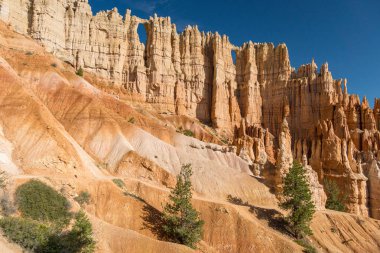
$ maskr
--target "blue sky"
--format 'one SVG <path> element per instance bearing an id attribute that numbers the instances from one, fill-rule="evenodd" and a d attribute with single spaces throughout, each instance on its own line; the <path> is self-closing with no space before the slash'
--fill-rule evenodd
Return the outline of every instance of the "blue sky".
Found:
<path id="1" fill-rule="evenodd" d="M 154 1 L 148 0 L 89 0 L 94 13 L 100 10 L 111 9 L 116 6 L 123 16 L 127 8 L 132 9 L 132 14 L 146 18 L 156 13 L 160 16 L 170 16 L 180 32 L 187 24 L 197 24 L 201 30 L 227 34 L 233 44 L 240 45 L 244 42 L 251 40 L 255 42 L 272 42 L 276 44 L 285 42 L 288 47 L 292 66 L 297 67 L 305 63 L 309 63 L 313 56 L 318 66 L 327 61 L 334 78 L 348 78 L 348 92 L 366 96 L 372 105 L 375 97 L 380 97 L 380 0 L 273 0 L 269 1 L 263 0 L 237 0 L 209 1 L 191 0 L 185 1 L 163 0 Z"/>

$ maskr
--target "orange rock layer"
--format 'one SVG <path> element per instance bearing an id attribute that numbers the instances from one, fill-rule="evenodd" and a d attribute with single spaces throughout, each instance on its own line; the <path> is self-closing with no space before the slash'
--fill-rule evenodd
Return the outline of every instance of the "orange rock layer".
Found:
<path id="1" fill-rule="evenodd" d="M 232 45 L 227 36 L 199 31 L 197 27 L 188 27 L 180 34 L 170 19 L 155 16 L 147 20 L 132 16 L 129 10 L 123 18 L 116 9 L 93 15 L 87 0 L 52 0 L 47 2 L 40 0 L 1 0 L 0 5 L 0 18 L 11 25 L 16 31 L 30 36 L 42 44 L 48 50 L 76 67 L 95 74 L 99 79 L 97 83 L 105 83 L 122 99 L 145 105 L 154 105 L 158 112 L 191 117 L 211 125 L 224 135 L 230 137 L 237 148 L 237 154 L 250 163 L 252 171 L 259 176 L 263 176 L 275 186 L 281 183 L 282 172 L 292 159 L 302 160 L 317 172 L 319 184 L 323 184 L 324 178 L 336 181 L 343 192 L 347 194 L 347 207 L 350 212 L 380 218 L 380 199 L 375 195 L 379 192 L 380 176 L 378 164 L 380 141 L 380 101 L 376 100 L 374 109 L 370 108 L 366 98 L 361 102 L 357 96 L 348 94 L 346 80 L 334 80 L 327 64 L 323 64 L 319 70 L 314 62 L 302 66 L 297 70 L 291 67 L 287 47 L 283 44 L 276 46 L 270 43 L 260 44 L 249 42 L 239 47 Z M 147 35 L 146 46 L 141 42 L 137 31 L 139 25 L 144 25 Z M 231 55 L 236 52 L 236 63 Z"/>

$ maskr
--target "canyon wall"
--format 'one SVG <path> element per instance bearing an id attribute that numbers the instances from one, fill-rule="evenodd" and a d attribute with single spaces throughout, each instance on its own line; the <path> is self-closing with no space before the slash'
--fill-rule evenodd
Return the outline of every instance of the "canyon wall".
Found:
<path id="1" fill-rule="evenodd" d="M 319 182 L 314 182 L 316 192 L 321 192 L 320 186 L 326 178 L 335 181 L 347 197 L 347 209 L 351 212 L 380 218 L 380 199 L 376 196 L 380 175 L 377 163 L 380 144 L 380 100 L 376 100 L 374 109 L 370 108 L 366 99 L 361 102 L 357 96 L 348 94 L 346 80 L 334 80 L 326 62 L 319 70 L 314 61 L 297 69 L 291 67 L 286 44 L 275 46 L 270 43 L 246 43 L 239 47 L 231 44 L 227 36 L 199 31 L 197 26 L 189 26 L 180 34 L 169 18 L 155 17 L 144 19 L 131 15 L 129 9 L 123 18 L 116 9 L 93 15 L 88 0 L 0 0 L 0 18 L 18 32 L 30 36 L 42 44 L 48 50 L 74 66 L 94 74 L 118 91 L 121 98 L 143 104 L 152 104 L 159 112 L 188 116 L 209 124 L 225 135 L 231 137 L 239 155 L 252 163 L 252 170 L 256 175 L 264 177 L 275 186 L 280 184 L 285 168 L 293 158 L 303 162 L 317 173 Z M 144 26 L 147 36 L 146 44 L 139 40 L 138 26 Z M 292 154 L 288 155 L 284 147 L 290 147 Z M 317 202 L 323 206 L 325 196 Z M 236 60 L 231 56 L 236 53 Z"/>

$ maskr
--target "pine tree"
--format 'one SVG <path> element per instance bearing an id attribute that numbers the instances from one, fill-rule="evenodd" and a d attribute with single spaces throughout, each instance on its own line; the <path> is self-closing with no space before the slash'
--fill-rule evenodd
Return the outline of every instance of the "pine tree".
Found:
<path id="1" fill-rule="evenodd" d="M 66 243 L 66 249 L 70 252 L 90 253 L 94 252 L 96 243 L 93 237 L 93 231 L 91 223 L 86 215 L 83 211 L 79 211 L 76 215 L 76 220 L 71 231 L 70 231 L 65 239 Z"/>
<path id="2" fill-rule="evenodd" d="M 305 170 L 302 165 L 298 162 L 294 162 L 289 172 L 286 176 L 284 180 L 284 190 L 283 192 L 285 199 L 280 205 L 282 209 L 290 211 L 287 219 L 295 237 L 300 238 L 312 234 L 310 227 L 310 223 L 312 219 L 313 215 L 315 211 L 315 206 L 311 198 L 311 193 L 307 179 L 305 174 Z"/>
<path id="3" fill-rule="evenodd" d="M 346 209 L 343 203 L 345 202 L 345 196 L 341 196 L 340 193 L 339 189 L 337 185 L 334 181 L 326 179 L 327 180 L 324 180 L 325 191 L 326 189 L 327 200 L 325 206 L 328 209 L 333 210 L 340 211 L 344 212 Z"/>
<path id="4" fill-rule="evenodd" d="M 199 217 L 199 213 L 194 209 L 191 203 L 192 195 L 191 191 L 192 187 L 190 179 L 192 174 L 191 163 L 183 166 L 180 173 L 177 177 L 177 183 L 175 187 L 171 192 L 169 197 L 170 201 L 164 208 L 163 223 L 163 231 L 169 240 L 178 243 L 186 245 L 194 249 L 196 244 L 201 238 L 203 225 L 204 223 Z"/>

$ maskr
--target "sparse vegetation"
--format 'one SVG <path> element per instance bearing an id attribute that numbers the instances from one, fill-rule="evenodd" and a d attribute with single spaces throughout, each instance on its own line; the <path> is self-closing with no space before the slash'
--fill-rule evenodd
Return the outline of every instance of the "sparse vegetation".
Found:
<path id="1" fill-rule="evenodd" d="M 342 212 L 346 211 L 345 205 L 343 204 L 346 200 L 346 196 L 341 194 L 338 185 L 333 181 L 328 179 L 324 179 L 324 187 L 326 192 L 327 198 L 327 200 L 325 206 L 326 208 L 331 210 L 342 211 Z"/>
<path id="2" fill-rule="evenodd" d="M 16 209 L 9 196 L 8 192 L 4 192 L 1 197 L 0 200 L 1 211 L 2 215 L 7 216 L 11 215 L 16 212 Z"/>
<path id="3" fill-rule="evenodd" d="M 76 75 L 80 76 L 81 77 L 85 76 L 84 75 L 84 71 L 82 67 L 81 67 L 76 71 Z"/>
<path id="4" fill-rule="evenodd" d="M 178 133 L 180 133 L 186 136 L 191 137 L 195 137 L 195 136 L 194 132 L 188 129 L 184 129 L 181 127 L 180 127 L 175 131 Z"/>
<path id="5" fill-rule="evenodd" d="M 34 53 L 30 51 L 29 51 L 25 53 L 27 56 L 32 56 Z"/>
<path id="6" fill-rule="evenodd" d="M 51 66 L 55 68 L 58 66 L 57 63 L 52 63 Z"/>
<path id="7" fill-rule="evenodd" d="M 125 186 L 125 182 L 124 184 L 123 180 L 119 179 L 114 179 L 112 180 L 114 184 L 115 183 L 119 188 L 124 188 Z"/>
<path id="8" fill-rule="evenodd" d="M 192 248 L 196 248 L 196 244 L 201 238 L 204 222 L 199 218 L 199 214 L 193 207 L 191 203 L 192 195 L 192 185 L 190 179 L 192 172 L 191 165 L 188 164 L 183 166 L 180 173 L 177 177 L 177 183 L 175 187 L 171 192 L 169 197 L 170 201 L 164 208 L 163 220 L 163 224 L 162 228 L 168 240 L 178 243 L 186 245 Z"/>
<path id="9" fill-rule="evenodd" d="M 18 244 L 24 248 L 33 251 L 39 247 L 47 242 L 52 233 L 52 231 L 49 226 L 39 222 L 28 219 L 21 218 L 15 217 L 5 217 L 0 220 L 0 226 L 5 236 L 13 242 Z"/>
<path id="10" fill-rule="evenodd" d="M 280 207 L 285 210 L 290 210 L 288 217 L 287 215 L 287 220 L 294 235 L 298 239 L 304 238 L 304 236 L 313 234 L 310 228 L 310 223 L 312 219 L 313 215 L 315 211 L 315 207 L 313 202 L 311 198 L 311 193 L 309 185 L 306 178 L 305 171 L 303 167 L 299 162 L 295 161 L 289 171 L 284 180 L 284 190 L 283 188 L 284 201 L 280 203 Z"/>
<path id="11" fill-rule="evenodd" d="M 98 163 L 97 166 L 98 168 L 108 170 L 109 164 L 105 162 L 100 162 L 102 163 Z"/>
<path id="12" fill-rule="evenodd" d="M 47 221 L 57 223 L 64 225 L 68 223 L 71 217 L 69 210 L 69 203 L 66 198 L 49 186 L 39 181 L 35 180 L 31 180 L 17 188 L 16 193 L 16 203 L 23 216 L 34 220 L 41 221 Z"/>
<path id="13" fill-rule="evenodd" d="M 84 212 L 81 211 L 76 214 L 75 223 L 72 229 L 66 235 L 62 236 L 63 247 L 61 248 L 66 250 L 66 252 L 73 252 L 90 253 L 94 251 L 96 243 L 92 236 L 93 234 L 92 226 L 88 218 Z"/>
<path id="14" fill-rule="evenodd" d="M 33 180 L 18 187 L 16 191 L 16 197 L 19 209 L 22 217 L 5 217 L 0 220 L 0 227 L 4 235 L 10 240 L 18 244 L 28 251 L 39 253 L 61 253 L 65 252 L 76 253 L 92 253 L 95 248 L 95 242 L 93 238 L 92 226 L 86 215 L 82 210 L 75 215 L 75 222 L 71 230 L 66 226 L 70 221 L 71 216 L 68 210 L 68 202 L 65 197 L 60 194 L 50 187 L 39 181 Z M 84 203 L 89 201 L 90 195 L 86 192 L 81 192 L 78 197 L 80 197 L 78 202 Z M 34 204 L 32 202 L 39 202 Z"/>
<path id="15" fill-rule="evenodd" d="M 81 191 L 78 196 L 74 198 L 75 202 L 76 200 L 80 205 L 89 204 L 91 199 L 91 196 L 89 192 L 85 191 Z"/>
<path id="16" fill-rule="evenodd" d="M 316 248 L 307 241 L 308 240 L 302 239 L 299 239 L 295 240 L 295 242 L 304 248 L 303 252 L 306 253 L 317 253 L 317 252 Z"/>
<path id="17" fill-rule="evenodd" d="M 25 249 L 32 252 L 41 253 L 53 253 L 70 252 L 90 253 L 94 251 L 96 243 L 93 237 L 92 225 L 84 212 L 81 211 L 76 214 L 75 221 L 72 229 L 68 231 L 58 230 L 48 224 L 32 220 L 19 217 L 5 217 L 0 220 L 0 226 L 5 236 L 13 242 L 18 244 Z"/>
<path id="18" fill-rule="evenodd" d="M 75 217 L 75 222 L 71 230 L 67 231 L 54 232 L 50 234 L 48 240 L 41 244 L 39 246 L 34 252 L 39 253 L 63 253 L 67 252 L 80 253 L 90 253 L 94 252 L 96 244 L 95 240 L 93 238 L 93 233 L 92 226 L 89 220 L 86 215 L 83 211 L 79 211 Z"/>
<path id="19" fill-rule="evenodd" d="M 183 134 L 186 136 L 190 137 L 194 137 L 195 136 L 194 132 L 193 132 L 190 130 L 187 129 L 183 131 Z"/>

